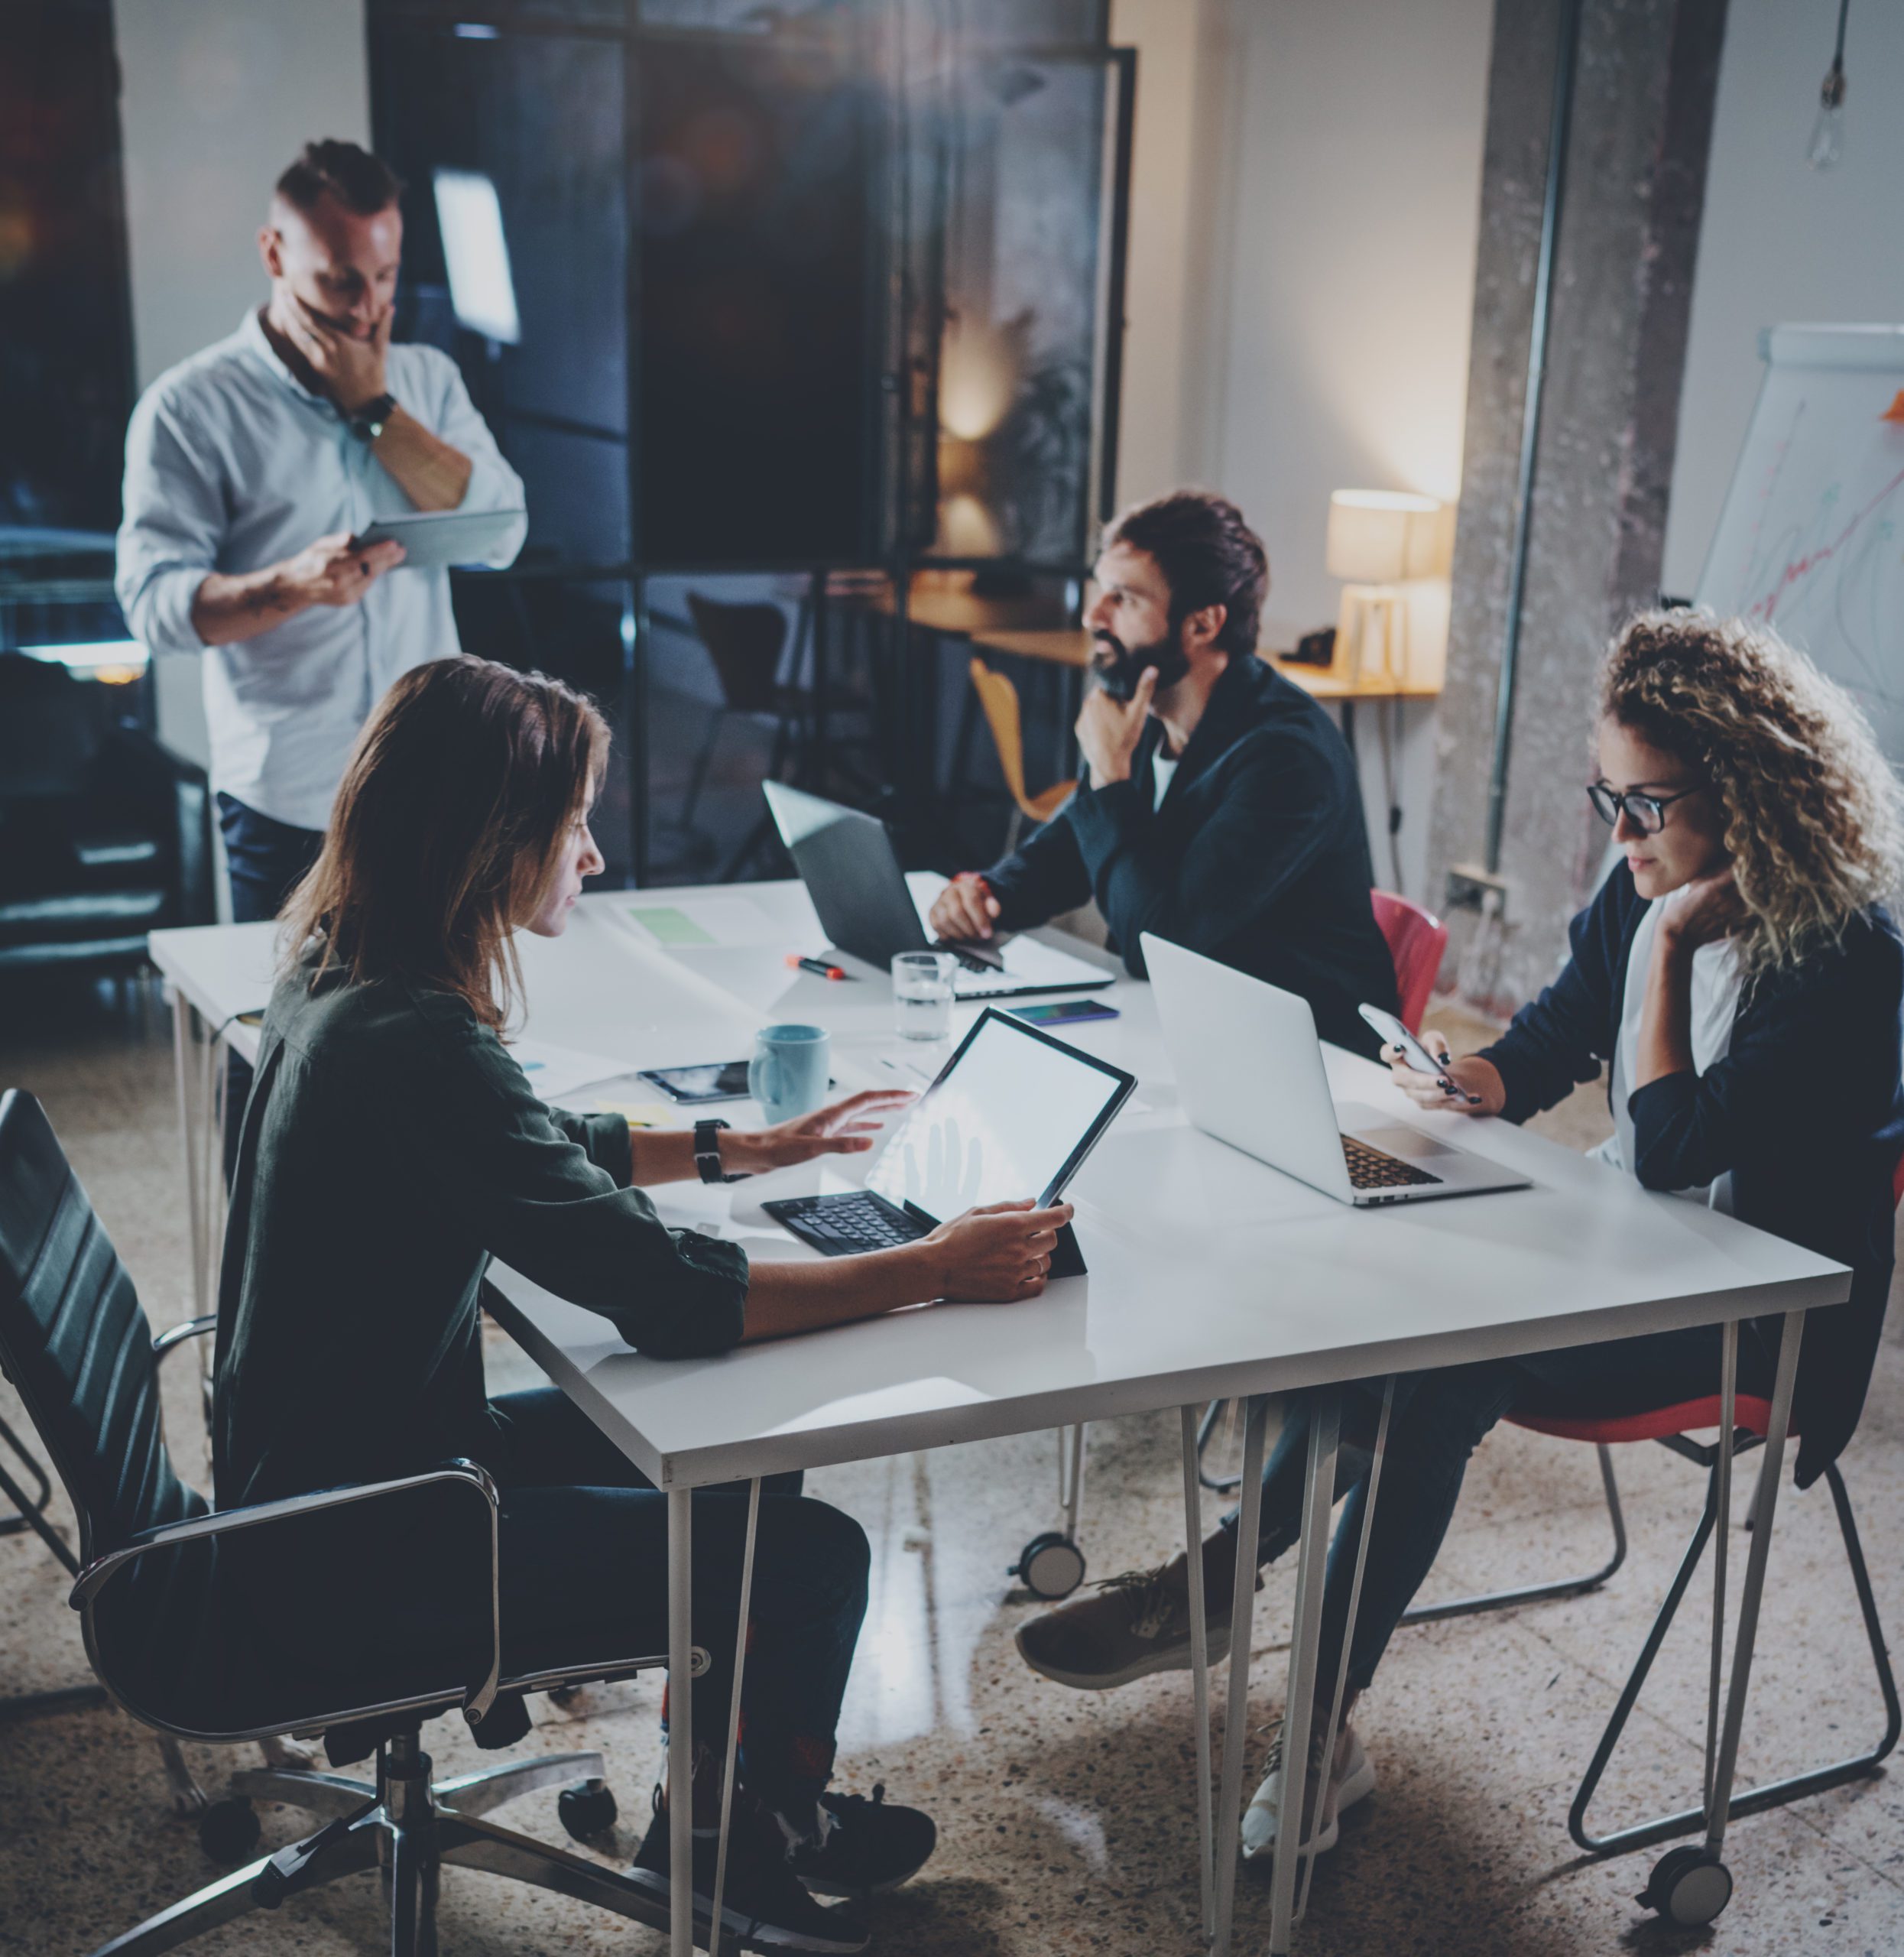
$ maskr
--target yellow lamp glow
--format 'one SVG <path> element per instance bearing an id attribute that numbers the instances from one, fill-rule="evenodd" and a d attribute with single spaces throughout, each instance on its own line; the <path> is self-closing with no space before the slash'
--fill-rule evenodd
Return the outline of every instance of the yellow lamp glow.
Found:
<path id="1" fill-rule="evenodd" d="M 1340 489 L 1332 494 L 1325 543 L 1325 562 L 1328 574 L 1345 580 L 1337 631 L 1335 667 L 1353 683 L 1377 676 L 1397 684 L 1406 678 L 1407 662 L 1407 599 L 1395 586 L 1405 582 L 1446 576 L 1452 549 L 1443 505 L 1432 498 L 1406 492 Z"/>

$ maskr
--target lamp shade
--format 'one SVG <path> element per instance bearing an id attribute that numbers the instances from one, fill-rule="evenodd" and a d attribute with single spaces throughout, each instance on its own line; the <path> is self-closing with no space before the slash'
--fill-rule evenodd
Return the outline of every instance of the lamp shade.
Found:
<path id="1" fill-rule="evenodd" d="M 1338 490 L 1332 494 L 1325 544 L 1326 569 L 1330 576 L 1356 583 L 1384 584 L 1445 575 L 1452 555 L 1442 505 L 1432 498 L 1404 492 L 1364 490 Z"/>

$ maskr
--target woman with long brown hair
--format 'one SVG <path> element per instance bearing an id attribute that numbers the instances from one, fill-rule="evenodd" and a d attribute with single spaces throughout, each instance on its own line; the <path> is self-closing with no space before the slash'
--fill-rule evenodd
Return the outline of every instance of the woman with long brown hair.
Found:
<path id="1" fill-rule="evenodd" d="M 1850 1302 L 1809 1316 L 1799 1353 L 1792 1419 L 1801 1487 L 1824 1472 L 1856 1426 L 1876 1352 L 1893 1265 L 1892 1178 L 1904 1144 L 1899 1043 L 1904 949 L 1886 906 L 1904 865 L 1899 787 L 1854 702 L 1769 631 L 1698 612 L 1647 614 L 1623 631 L 1604 666 L 1589 800 L 1623 852 L 1591 903 L 1572 921 L 1570 959 L 1555 980 L 1483 1052 L 1455 1060 L 1435 1034 L 1442 1074 L 1413 1072 L 1399 1049 L 1385 1053 L 1400 1086 L 1421 1106 L 1519 1121 L 1555 1104 L 1607 1064 L 1614 1132 L 1601 1159 L 1646 1186 L 1719 1209 L 1851 1267 Z M 1512 1407 L 1608 1417 L 1711 1396 L 1719 1385 L 1721 1329 L 1711 1326 L 1400 1378 L 1348 1671 L 1348 1704 L 1363 1690 L 1440 1546 L 1474 1446 Z M 1098 1686 L 1189 1663 L 1187 1569 L 1182 1559 L 1023 1626 L 1019 1647 L 1035 1668 L 1074 1686 Z M 1374 1772 L 1347 1721 L 1328 1754 L 1327 1725 L 1360 1535 L 1382 1382 L 1345 1393 L 1337 1496 L 1348 1496 L 1329 1559 L 1302 1851 L 1333 1845 L 1339 1812 L 1373 1790 Z M 1294 1394 L 1264 1477 L 1260 1559 L 1267 1562 L 1296 1540 L 1309 1405 Z M 1739 1391 L 1771 1397 L 1782 1320 L 1741 1326 Z M 1235 1551 L 1227 1528 L 1205 1546 L 1213 1654 L 1226 1636 Z M 1273 1851 L 1281 1832 L 1275 1758 L 1243 1822 L 1245 1855 Z"/>
<path id="2" fill-rule="evenodd" d="M 240 1138 L 219 1306 L 213 1452 L 221 1507 L 417 1472 L 459 1455 L 482 1462 L 502 1490 L 500 1563 L 505 1669 L 531 1670 L 535 1654 L 631 1654 L 666 1648 L 665 1503 L 559 1391 L 486 1396 L 481 1352 L 480 1291 L 492 1254 L 562 1297 L 602 1314 L 634 1348 L 659 1357 L 696 1356 L 946 1297 L 1011 1301 L 1041 1291 L 1067 1208 L 1007 1205 L 966 1214 L 907 1247 L 833 1261 L 752 1265 L 738 1245 L 663 1225 L 639 1186 L 696 1176 L 691 1137 L 544 1106 L 501 1038 L 518 981 L 513 933 L 561 934 L 584 880 L 602 869 L 587 816 L 608 757 L 608 729 L 591 704 L 555 681 L 464 657 L 421 666 L 395 683 L 359 737 L 316 862 L 287 905 L 284 969 L 271 1002 Z M 864 1928 L 808 1894 L 868 1894 L 906 1879 L 932 1852 L 933 1825 L 913 1809 L 828 1792 L 835 1724 L 866 1598 L 868 1544 L 857 1523 L 800 1493 L 795 1475 L 768 1483 L 760 1520 L 728 1920 L 779 1948 L 837 1952 L 864 1948 Z M 260 1617 L 307 1663 L 342 1662 L 365 1637 L 441 1654 L 456 1635 L 441 1544 L 418 1526 L 366 1547 L 357 1520 L 331 1569 L 316 1537 L 296 1569 L 251 1568 L 263 1603 L 296 1584 L 300 1610 Z M 697 1731 L 724 1731 L 746 1502 L 729 1491 L 697 1497 L 693 1540 L 696 1641 L 717 1656 L 695 1689 Z M 868 1148 L 881 1113 L 903 1097 L 874 1092 L 774 1127 L 719 1137 L 724 1167 L 742 1173 Z M 659 1816 L 635 1865 L 637 1877 L 667 1894 L 667 1833 Z M 375 1611 L 331 1605 L 345 1571 L 376 1586 Z M 705 1910 L 712 1885 L 712 1838 L 697 1835 L 696 1887 Z M 696 1758 L 697 1811 L 711 1761 Z"/>

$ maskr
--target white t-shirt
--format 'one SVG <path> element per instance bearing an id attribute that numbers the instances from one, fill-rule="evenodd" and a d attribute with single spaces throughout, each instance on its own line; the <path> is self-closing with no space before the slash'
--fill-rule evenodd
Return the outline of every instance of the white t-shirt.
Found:
<path id="1" fill-rule="evenodd" d="M 1180 763 L 1181 756 L 1173 758 L 1166 757 L 1160 749 L 1152 757 L 1154 787 L 1153 809 L 1160 807 Z"/>
<path id="2" fill-rule="evenodd" d="M 1634 1155 L 1633 1125 L 1630 1111 L 1648 969 L 1658 927 L 1658 902 L 1650 901 L 1635 935 L 1628 963 L 1621 1017 L 1613 1063 L 1610 1100 L 1615 1131 L 1592 1154 L 1616 1167 L 1630 1169 Z M 1691 982 L 1691 1042 L 1695 1071 L 1701 1074 L 1728 1053 L 1742 986 L 1736 947 L 1729 939 L 1700 946 L 1693 955 Z M 1731 1213 L 1731 1179 L 1729 1172 L 1705 1185 L 1674 1193 L 1728 1214 Z"/>

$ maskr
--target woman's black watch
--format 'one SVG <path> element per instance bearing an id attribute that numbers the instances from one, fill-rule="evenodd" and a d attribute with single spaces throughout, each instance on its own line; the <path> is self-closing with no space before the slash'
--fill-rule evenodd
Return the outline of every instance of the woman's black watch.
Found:
<path id="1" fill-rule="evenodd" d="M 696 1121 L 693 1131 L 693 1151 L 696 1164 L 702 1182 L 709 1184 L 731 1183 L 747 1179 L 745 1172 L 727 1173 L 723 1169 L 718 1148 L 718 1134 L 731 1125 L 723 1119 L 712 1118 Z"/>

